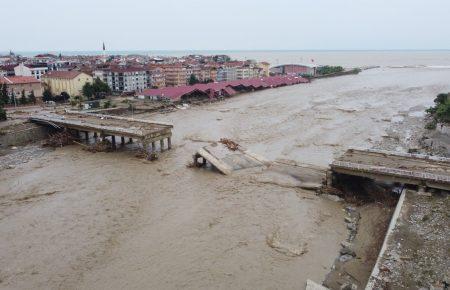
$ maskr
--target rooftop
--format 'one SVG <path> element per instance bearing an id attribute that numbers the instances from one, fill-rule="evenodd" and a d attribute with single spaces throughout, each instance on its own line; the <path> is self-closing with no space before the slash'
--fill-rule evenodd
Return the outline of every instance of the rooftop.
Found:
<path id="1" fill-rule="evenodd" d="M 0 77 L 0 83 L 11 84 L 23 84 L 36 83 L 40 83 L 40 81 L 33 77 L 25 76 L 9 76 L 5 77 Z"/>
<path id="2" fill-rule="evenodd" d="M 47 74 L 43 75 L 43 78 L 53 78 L 68 79 L 72 79 L 84 72 L 78 71 L 49 71 Z"/>

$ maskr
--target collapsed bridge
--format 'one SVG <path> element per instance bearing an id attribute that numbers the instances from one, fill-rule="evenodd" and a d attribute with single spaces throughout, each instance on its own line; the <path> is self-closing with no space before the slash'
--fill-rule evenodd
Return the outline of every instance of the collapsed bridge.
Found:
<path id="1" fill-rule="evenodd" d="M 152 152 L 156 150 L 156 142 L 160 142 L 160 150 L 164 151 L 164 140 L 167 140 L 167 149 L 171 149 L 171 141 L 173 125 L 167 123 L 129 118 L 114 116 L 67 111 L 63 114 L 48 113 L 31 116 L 29 120 L 33 122 L 53 127 L 57 129 L 66 129 L 75 131 L 76 134 L 81 135 L 83 132 L 87 141 L 91 132 L 94 138 L 99 137 L 103 139 L 107 137 L 111 137 L 112 148 L 116 148 L 116 136 L 121 137 L 121 143 L 124 144 L 127 137 L 131 143 L 135 139 L 142 143 L 144 149 Z"/>
<path id="2" fill-rule="evenodd" d="M 339 158 L 332 162 L 330 166 L 331 170 L 327 175 L 327 184 L 332 187 L 333 177 L 337 174 L 342 174 L 369 178 L 383 181 L 396 182 L 404 184 L 417 186 L 419 190 L 424 191 L 427 187 L 431 188 L 445 190 L 450 190 L 450 159 L 448 158 L 416 154 L 401 153 L 376 150 L 368 150 L 350 149 Z"/>

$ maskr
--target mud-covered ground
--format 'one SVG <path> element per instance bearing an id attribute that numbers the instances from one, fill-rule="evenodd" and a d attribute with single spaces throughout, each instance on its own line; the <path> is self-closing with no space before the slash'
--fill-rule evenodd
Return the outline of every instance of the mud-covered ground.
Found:
<path id="1" fill-rule="evenodd" d="M 374 289 L 448 289 L 450 282 L 450 266 L 449 257 L 450 247 L 448 242 L 450 229 L 449 224 L 449 215 L 450 199 L 447 193 L 430 195 L 419 195 L 414 191 L 407 191 L 405 198 L 397 223 L 387 242 L 387 249 L 380 261 L 379 273 L 375 281 Z"/>
<path id="2" fill-rule="evenodd" d="M 411 69 L 391 69 L 385 68 L 366 71 L 358 75 L 316 81 L 310 84 L 287 87 L 238 96 L 220 103 L 192 107 L 167 114 L 144 114 L 139 117 L 174 122 L 173 150 L 162 154 L 155 163 L 135 158 L 132 149 L 111 153 L 89 153 L 74 145 L 57 149 L 0 172 L 0 287 L 8 289 L 212 289 L 297 289 L 303 287 L 307 277 L 320 283 L 324 280 L 348 235 L 343 204 L 292 186 L 300 177 L 288 170 L 278 170 L 275 175 L 264 172 L 243 172 L 227 177 L 211 171 L 185 168 L 198 147 L 226 136 L 270 160 L 282 163 L 312 165 L 321 172 L 333 158 L 351 146 L 368 148 L 382 141 L 387 129 L 402 112 L 431 105 L 436 94 L 449 89 L 450 70 L 421 68 Z"/>

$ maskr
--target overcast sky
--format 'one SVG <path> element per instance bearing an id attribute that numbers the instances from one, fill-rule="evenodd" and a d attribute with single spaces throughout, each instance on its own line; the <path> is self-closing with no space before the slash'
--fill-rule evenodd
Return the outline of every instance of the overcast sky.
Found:
<path id="1" fill-rule="evenodd" d="M 450 0 L 220 0 L 38 0 L 10 0 L 1 2 L 0 28 L 1 26 L 0 51 L 35 51 L 100 50 L 104 40 L 108 50 L 208 50 L 231 49 L 366 49 L 450 49 Z"/>

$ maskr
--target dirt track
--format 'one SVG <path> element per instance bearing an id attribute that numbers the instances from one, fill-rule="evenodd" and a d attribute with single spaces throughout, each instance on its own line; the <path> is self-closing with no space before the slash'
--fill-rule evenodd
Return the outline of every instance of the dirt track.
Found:
<path id="1" fill-rule="evenodd" d="M 185 168 L 193 152 L 206 141 L 227 137 L 272 160 L 293 161 L 325 168 L 335 155 L 342 153 L 348 146 L 367 147 L 381 140 L 388 126 L 412 107 L 429 106 L 436 94 L 449 89 L 450 70 L 406 69 L 379 69 L 365 72 L 359 75 L 317 81 L 309 85 L 302 85 L 244 95 L 219 103 L 192 108 L 150 118 L 174 123 L 174 149 L 153 163 L 136 159 L 130 151 L 114 153 L 88 153 L 75 146 L 56 150 L 34 160 L 0 172 L 0 286 L 9 289 L 35 288 L 40 289 L 171 289 L 218 289 L 299 289 L 308 278 L 321 282 L 329 270 L 347 233 L 341 204 L 317 197 L 311 192 L 293 188 L 277 182 L 256 182 L 258 173 L 225 177 L 216 173 Z"/>

